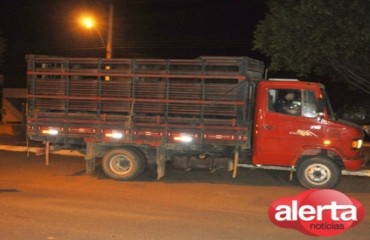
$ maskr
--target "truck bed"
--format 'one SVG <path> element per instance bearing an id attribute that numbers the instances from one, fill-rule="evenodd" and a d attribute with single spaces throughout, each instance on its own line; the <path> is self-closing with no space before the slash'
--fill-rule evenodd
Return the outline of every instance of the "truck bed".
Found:
<path id="1" fill-rule="evenodd" d="M 262 78 L 263 62 L 245 57 L 203 57 L 191 60 L 145 59 L 68 58 L 32 55 L 28 55 L 28 82 L 27 133 L 30 139 L 42 141 L 83 143 L 89 141 L 103 142 L 108 141 L 143 144 L 155 146 L 165 143 L 177 143 L 182 136 L 189 136 L 194 143 L 234 145 L 241 141 L 249 143 L 253 111 L 254 85 Z M 111 138 L 117 133 L 121 138 Z"/>

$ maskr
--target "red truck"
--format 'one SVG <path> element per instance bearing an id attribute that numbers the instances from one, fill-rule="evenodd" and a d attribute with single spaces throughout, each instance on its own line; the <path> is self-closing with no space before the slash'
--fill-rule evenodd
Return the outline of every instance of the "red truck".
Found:
<path id="1" fill-rule="evenodd" d="M 317 83 L 288 80 L 262 80 L 265 65 L 260 61 L 246 57 L 200 57 L 196 59 L 126 59 L 70 58 L 34 55 L 28 55 L 27 135 L 31 140 L 44 142 L 56 148 L 78 148 L 85 153 L 86 171 L 95 171 L 95 158 L 102 158 L 102 168 L 107 175 L 118 180 L 131 180 L 143 172 L 148 165 L 157 165 L 157 179 L 164 177 L 167 162 L 187 170 L 193 169 L 230 170 L 235 178 L 238 167 L 251 167 L 287 170 L 295 174 L 301 185 L 308 188 L 333 188 L 340 180 L 342 170 L 357 171 L 365 164 L 365 158 L 361 152 L 363 133 L 358 126 L 336 120 L 333 113 L 323 85 Z"/>

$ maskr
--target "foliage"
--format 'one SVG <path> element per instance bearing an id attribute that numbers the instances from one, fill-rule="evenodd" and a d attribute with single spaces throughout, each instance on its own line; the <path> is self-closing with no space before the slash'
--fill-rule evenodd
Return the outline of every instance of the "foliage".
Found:
<path id="1" fill-rule="evenodd" d="M 318 0 L 272 0 L 267 3 L 270 11 L 257 26 L 255 33 L 254 48 L 271 57 L 270 69 L 277 71 L 293 71 L 302 75 L 312 73 L 327 74 L 351 84 L 357 88 L 370 94 L 370 23 L 369 19 L 370 5 L 370 0 L 330 0 L 326 1 Z"/>

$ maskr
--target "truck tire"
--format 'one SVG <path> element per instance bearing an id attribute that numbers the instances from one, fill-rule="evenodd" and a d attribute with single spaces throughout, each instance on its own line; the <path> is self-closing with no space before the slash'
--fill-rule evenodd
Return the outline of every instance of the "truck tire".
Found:
<path id="1" fill-rule="evenodd" d="M 141 173 L 144 172 L 147 166 L 147 159 L 145 154 L 139 149 L 135 147 L 129 147 L 130 150 L 134 151 L 139 158 L 140 158 L 141 162 Z"/>
<path id="2" fill-rule="evenodd" d="M 339 183 L 341 176 L 341 171 L 337 164 L 331 160 L 325 157 L 317 156 L 304 159 L 298 166 L 297 173 L 296 175 L 299 182 L 303 187 L 308 188 L 316 188 L 320 189 L 325 188 L 333 188 Z"/>
<path id="3" fill-rule="evenodd" d="M 124 148 L 119 149 L 114 149 L 106 153 L 102 161 L 102 167 L 105 173 L 110 177 L 117 180 L 132 180 L 140 174 L 142 170 L 142 163 L 139 156 L 132 149 Z"/>

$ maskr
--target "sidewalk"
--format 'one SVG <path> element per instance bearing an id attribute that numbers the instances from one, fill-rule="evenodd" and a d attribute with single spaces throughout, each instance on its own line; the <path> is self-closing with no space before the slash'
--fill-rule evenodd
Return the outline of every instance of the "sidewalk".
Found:
<path id="1" fill-rule="evenodd" d="M 25 130 L 25 126 L 20 124 L 8 124 L 0 123 L 0 150 L 12 151 L 21 152 L 32 152 L 37 155 L 41 155 L 45 154 L 45 146 L 42 142 L 34 141 L 29 140 L 27 145 Z M 58 150 L 49 153 L 64 155 L 77 156 L 84 156 L 84 155 L 74 150 Z"/>

